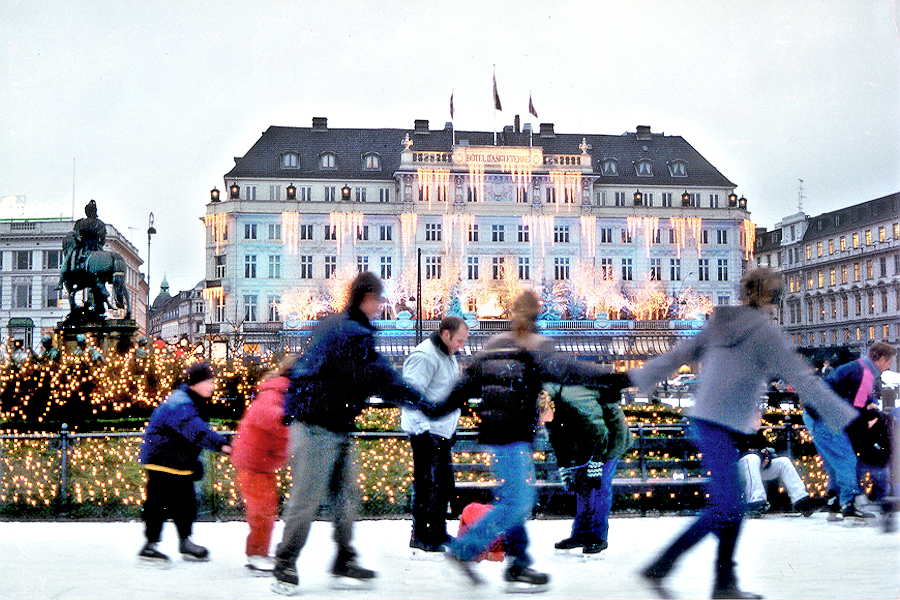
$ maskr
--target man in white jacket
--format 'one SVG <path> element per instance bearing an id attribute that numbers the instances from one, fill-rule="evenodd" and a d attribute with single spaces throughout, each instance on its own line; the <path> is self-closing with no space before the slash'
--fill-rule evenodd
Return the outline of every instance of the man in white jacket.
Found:
<path id="1" fill-rule="evenodd" d="M 451 465 L 452 440 L 460 413 L 458 409 L 433 421 L 418 410 L 404 406 L 401 410 L 401 428 L 410 436 L 414 465 L 414 476 L 411 512 L 413 521 L 410 545 L 414 553 L 441 553 L 443 545 L 450 539 L 446 529 L 446 508 L 454 487 Z M 403 379 L 423 394 L 427 401 L 434 403 L 444 400 L 460 378 L 460 370 L 456 355 L 467 341 L 469 330 L 464 320 L 455 316 L 447 316 L 441 322 L 438 330 L 414 348 L 403 364 Z"/>

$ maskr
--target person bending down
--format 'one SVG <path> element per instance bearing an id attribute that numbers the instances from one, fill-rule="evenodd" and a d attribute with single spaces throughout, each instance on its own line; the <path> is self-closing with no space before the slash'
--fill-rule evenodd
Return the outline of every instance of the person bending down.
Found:
<path id="1" fill-rule="evenodd" d="M 753 451 L 746 454 L 739 460 L 739 471 L 744 488 L 745 499 L 749 516 L 753 518 L 759 518 L 769 509 L 765 486 L 765 482 L 778 481 L 785 489 L 794 508 L 805 517 L 809 517 L 824 506 L 824 500 L 811 498 L 793 463 L 789 458 L 777 456 L 771 447 L 758 451 Z"/>

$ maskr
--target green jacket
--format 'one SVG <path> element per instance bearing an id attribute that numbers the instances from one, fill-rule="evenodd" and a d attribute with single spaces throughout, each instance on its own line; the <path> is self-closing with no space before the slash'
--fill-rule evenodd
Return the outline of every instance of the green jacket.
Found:
<path id="1" fill-rule="evenodd" d="M 630 447 L 631 437 L 623 411 L 617 402 L 601 403 L 603 399 L 598 391 L 581 386 L 569 385 L 545 384 L 544 388 L 554 402 L 554 419 L 546 424 L 550 441 L 560 467 L 584 466 L 588 461 L 604 462 L 621 456 Z"/>

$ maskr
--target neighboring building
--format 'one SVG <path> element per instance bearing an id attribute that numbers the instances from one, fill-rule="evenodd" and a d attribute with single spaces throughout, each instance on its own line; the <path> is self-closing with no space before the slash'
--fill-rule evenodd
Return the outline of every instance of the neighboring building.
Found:
<path id="1" fill-rule="evenodd" d="M 417 120 L 413 129 L 331 129 L 324 118 L 313 118 L 311 127 L 270 127 L 225 176 L 225 192 L 214 190 L 205 217 L 207 241 L 207 327 L 210 337 L 242 336 L 243 342 L 272 347 L 283 330 L 295 327 L 293 322 L 314 317 L 318 309 L 335 298 L 355 272 L 368 269 L 385 278 L 391 298 L 399 305 L 417 295 L 417 273 L 421 268 L 423 313 L 431 318 L 442 311 L 438 300 L 458 299 L 463 312 L 497 316 L 511 289 L 571 286 L 584 299 L 589 317 L 663 319 L 667 307 L 648 309 L 650 292 L 681 299 L 688 291 L 710 305 L 737 303 L 737 285 L 752 254 L 754 231 L 744 198 L 737 199 L 733 184 L 681 137 L 652 132 L 648 125 L 620 135 L 558 134 L 550 123 L 521 128 L 517 122 L 498 133 L 475 131 L 431 130 L 425 120 Z"/>
<path id="2" fill-rule="evenodd" d="M 204 342 L 205 334 L 205 314 L 206 302 L 203 298 L 203 291 L 205 287 L 205 281 L 201 281 L 191 290 L 180 291 L 176 296 L 169 295 L 169 285 L 164 277 L 160 287 L 160 293 L 153 301 L 150 313 L 150 338 L 155 339 L 160 339 L 172 344 L 179 343 L 182 339 L 186 339 L 192 348 Z"/>
<path id="3" fill-rule="evenodd" d="M 59 292 L 55 289 L 60 277 L 63 238 L 73 229 L 74 221 L 70 219 L 0 219 L 0 310 L 0 339 L 14 338 L 35 349 L 39 348 L 42 335 L 53 331 L 69 312 L 70 304 L 65 291 Z M 133 318 L 142 331 L 146 322 L 147 284 L 138 269 L 143 262 L 134 246 L 111 225 L 107 224 L 106 250 L 116 252 L 124 258 L 127 267 L 126 286 L 129 291 Z M 82 292 L 78 292 L 78 304 L 82 303 Z"/>
<path id="4" fill-rule="evenodd" d="M 801 212 L 784 218 L 772 231 L 761 230 L 756 239 L 755 258 L 758 265 L 782 271 L 785 286 L 779 320 L 796 345 L 803 347 L 849 346 L 861 354 L 874 340 L 883 340 L 896 346 L 900 340 L 900 192 L 812 217 Z"/>

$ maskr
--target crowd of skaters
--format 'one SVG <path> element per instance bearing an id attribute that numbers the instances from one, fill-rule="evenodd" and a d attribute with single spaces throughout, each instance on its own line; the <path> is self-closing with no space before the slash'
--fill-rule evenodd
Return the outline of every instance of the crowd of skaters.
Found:
<path id="1" fill-rule="evenodd" d="M 143 514 L 146 541 L 138 556 L 149 561 L 169 561 L 157 547 L 165 519 L 172 518 L 180 538 L 179 551 L 186 560 L 209 560 L 209 551 L 190 540 L 196 509 L 193 482 L 202 477 L 201 448 L 231 454 L 250 532 L 246 541 L 247 567 L 256 574 L 271 575 L 273 592 L 290 595 L 300 592 L 298 561 L 321 504 L 330 505 L 336 550 L 330 573 L 340 582 L 364 585 L 377 575 L 361 565 L 352 542 L 357 503 L 356 469 L 350 433 L 369 396 L 401 408 L 401 427 L 410 437 L 414 465 L 410 548 L 415 558 L 445 558 L 475 585 L 484 583 L 474 563 L 487 556 L 507 558 L 503 576 L 510 591 L 544 591 L 551 576 L 533 568 L 526 525 L 534 504 L 533 442 L 537 429 L 546 428 L 560 464 L 563 481 L 578 501 L 570 535 L 556 544 L 557 550 L 592 554 L 606 550 L 615 463 L 629 445 L 628 429 L 618 403 L 622 388 L 636 386 L 647 394 L 684 364 L 699 363 L 705 374 L 688 425 L 710 477 L 706 505 L 693 523 L 637 575 L 659 597 L 670 597 L 665 580 L 679 558 L 710 533 L 718 539 L 713 598 L 759 598 L 738 585 L 734 555 L 746 509 L 759 501 L 755 482 L 784 472 L 784 460 L 745 450 L 759 427 L 759 393 L 772 378 L 783 378 L 797 390 L 805 408 L 804 416 L 829 477 L 829 511 L 845 519 L 868 519 L 858 481 L 865 472 L 875 480 L 873 495 L 889 524 L 894 511 L 890 462 L 898 456 L 870 451 L 876 425 L 888 424 L 877 408 L 881 372 L 894 361 L 896 349 L 876 342 L 865 358 L 831 371 L 825 379 L 813 374 L 769 314 L 781 290 L 778 275 L 767 269 L 755 269 L 741 279 L 742 306 L 716 307 L 700 334 L 625 374 L 559 353 L 535 325 L 542 308 L 536 293 L 524 291 L 511 306 L 511 331 L 493 336 L 464 371 L 455 357 L 469 336 L 465 320 L 450 316 L 406 358 L 400 374 L 376 351 L 374 319 L 383 311 L 383 283 L 371 272 L 360 273 L 351 283 L 347 307 L 318 325 L 303 356 L 288 358 L 263 381 L 239 425 L 233 447 L 203 419 L 204 404 L 213 392 L 213 372 L 202 362 L 188 367 L 182 384 L 154 412 L 146 428 L 141 458 L 149 477 Z M 461 408 L 474 398 L 481 398 L 479 437 L 498 483 L 493 503 L 455 536 L 447 531 L 446 507 L 454 488 L 450 452 Z M 282 536 L 270 555 L 273 528 L 278 516 L 277 470 L 290 463 L 293 475 Z M 784 481 L 796 509 L 807 516 L 820 507 L 793 478 Z"/>

